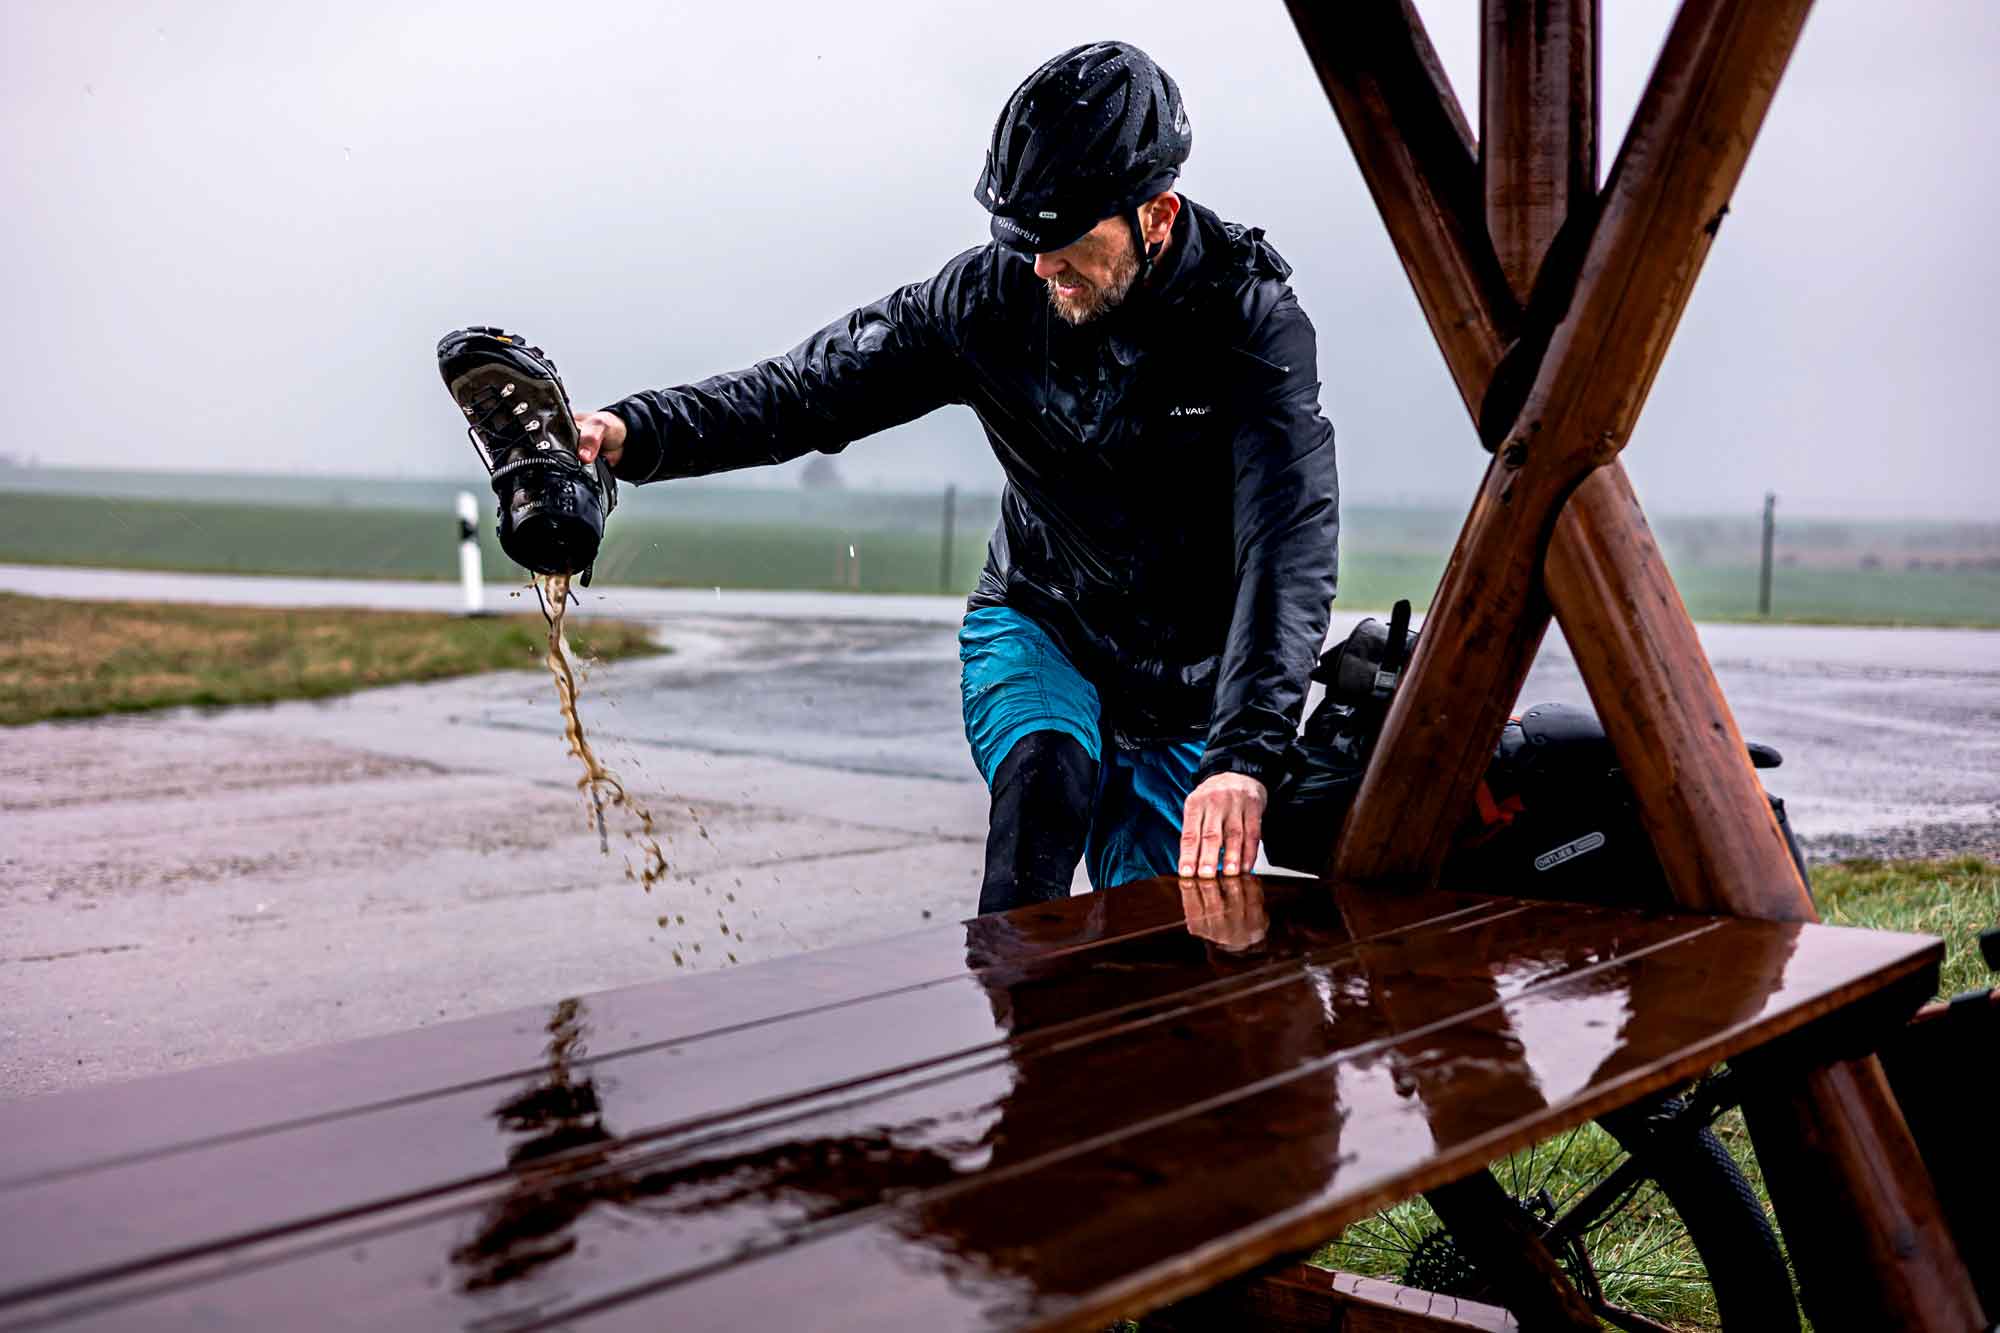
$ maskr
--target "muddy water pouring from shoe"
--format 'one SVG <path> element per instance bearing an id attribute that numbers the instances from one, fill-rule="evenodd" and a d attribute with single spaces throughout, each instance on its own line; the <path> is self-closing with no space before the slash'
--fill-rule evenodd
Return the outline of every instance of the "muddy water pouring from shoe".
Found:
<path id="1" fill-rule="evenodd" d="M 589 798 L 602 851 L 609 852 L 608 812 L 624 811 L 636 824 L 624 834 L 638 843 L 641 864 L 635 868 L 628 863 L 628 876 L 637 879 L 647 892 L 666 875 L 666 864 L 651 811 L 628 794 L 621 780 L 598 758 L 584 731 L 577 708 L 578 680 L 565 632 L 570 574 L 537 574 L 549 629 L 545 661 L 555 682 L 567 749 L 582 764 L 584 772 L 576 784 Z"/>

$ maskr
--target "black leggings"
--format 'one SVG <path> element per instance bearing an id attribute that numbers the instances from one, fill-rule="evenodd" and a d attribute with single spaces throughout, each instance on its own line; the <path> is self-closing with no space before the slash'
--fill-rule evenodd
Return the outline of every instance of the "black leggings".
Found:
<path id="1" fill-rule="evenodd" d="M 978 911 L 983 914 L 1068 896 L 1074 872 L 1084 852 L 1097 791 L 1098 766 L 1074 737 L 1059 731 L 1039 731 L 1028 734 L 1015 744 L 996 770 L 991 785 L 991 802 L 984 877 Z"/>

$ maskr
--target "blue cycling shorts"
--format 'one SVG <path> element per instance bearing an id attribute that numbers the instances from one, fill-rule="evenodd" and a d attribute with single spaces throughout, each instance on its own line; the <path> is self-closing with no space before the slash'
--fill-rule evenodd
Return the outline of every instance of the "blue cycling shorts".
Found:
<path id="1" fill-rule="evenodd" d="M 1146 877 L 1177 872 L 1183 809 L 1204 749 L 1201 741 L 1161 742 L 1137 749 L 1121 748 L 1106 736 L 1098 692 L 1039 624 L 1011 607 L 978 608 L 967 613 L 960 635 L 964 723 L 975 763 L 989 787 L 997 770 L 1017 742 L 1035 731 L 1056 731 L 1073 737 L 1098 764 L 1099 782 L 1085 854 L 1090 881 L 1098 889 Z"/>

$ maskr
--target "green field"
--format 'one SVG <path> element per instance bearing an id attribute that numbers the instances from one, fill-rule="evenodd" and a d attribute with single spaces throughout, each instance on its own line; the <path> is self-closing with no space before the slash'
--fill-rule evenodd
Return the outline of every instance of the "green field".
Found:
<path id="1" fill-rule="evenodd" d="M 1811 568 L 1791 568 L 1773 571 L 1773 620 L 1802 623 L 1871 623 L 1919 626 L 2000 626 L 2000 573 Z M 1682 597 L 1698 620 L 1757 621 L 1757 568 L 1676 564 L 1672 566 Z"/>
<path id="2" fill-rule="evenodd" d="M 849 589 L 878 593 L 965 593 L 976 577 L 996 508 L 993 496 L 960 497 L 948 580 L 942 568 L 940 496 L 655 488 L 626 502 L 612 519 L 596 576 L 606 584 L 757 589 Z M 456 577 L 456 527 L 448 512 L 433 508 L 147 498 L 0 491 L 0 562 L 305 576 L 448 579 Z M 1945 569 L 1918 561 L 1833 564 L 1815 546 L 1812 561 L 1782 565 L 1775 574 L 1775 618 L 1803 622 L 2000 626 L 2000 572 L 1965 564 Z M 1421 608 L 1434 588 L 1457 523 L 1442 511 L 1349 509 L 1345 517 L 1341 574 L 1342 605 L 1377 610 L 1406 595 Z M 1689 608 L 1700 619 L 1756 619 L 1756 571 L 1738 540 L 1677 542 L 1674 524 L 1663 524 L 1662 537 Z M 518 577 L 490 533 L 482 532 L 489 578 L 503 582 Z M 1713 560 L 1674 554 L 1677 544 Z"/>

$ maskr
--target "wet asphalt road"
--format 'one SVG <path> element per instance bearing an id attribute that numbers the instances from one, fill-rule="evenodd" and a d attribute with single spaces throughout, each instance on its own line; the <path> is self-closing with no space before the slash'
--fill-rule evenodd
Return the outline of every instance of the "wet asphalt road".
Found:
<path id="1" fill-rule="evenodd" d="M 2000 634 L 1959 631 L 1906 631 L 1716 626 L 1704 630 L 1719 677 L 1746 736 L 1778 747 L 1787 761 L 1766 783 L 1786 799 L 1797 827 L 1815 856 L 1926 855 L 1970 850 L 2000 856 Z M 712 666 L 634 664 L 603 684 L 608 727 L 622 737 L 722 754 L 757 755 L 854 773 L 894 774 L 975 783 L 962 732 L 955 636 L 948 626 L 683 617 L 666 621 L 666 635 L 711 656 Z M 1520 698 L 1521 707 L 1548 700 L 1589 707 L 1589 696 L 1559 634 L 1553 634 Z M 545 715 L 495 707 L 484 714 L 486 725 L 554 732 Z"/>
<path id="2" fill-rule="evenodd" d="M 652 622 L 674 653 L 599 668 L 584 684 L 584 715 L 601 752 L 660 817 L 671 875 L 649 895 L 625 878 L 626 843 L 605 854 L 583 819 L 546 675 L 527 671 L 373 691 L 341 700 L 14 728 L 0 758 L 0 1097 L 25 1095 L 409 1027 L 902 931 L 969 912 L 976 900 L 987 800 L 964 747 L 958 701 L 955 599 L 602 590 L 587 593 L 580 615 L 615 614 Z M 1702 632 L 1745 733 L 1783 749 L 1787 764 L 1768 778 L 1817 855 L 2000 853 L 2000 633 L 1715 626 Z M 14 587 L 73 597 L 455 607 L 455 588 L 0 569 Z M 1586 702 L 1559 638 L 1551 639 L 1523 698 Z"/>
<path id="3" fill-rule="evenodd" d="M 836 773 L 901 775 L 962 783 L 979 782 L 962 732 L 955 626 L 826 621 L 678 617 L 662 627 L 679 660 L 625 663 L 604 678 L 594 696 L 603 706 L 604 727 L 624 739 L 729 755 L 750 755 L 812 765 Z M 554 732 L 549 718 L 499 705 L 483 714 L 487 724 Z"/>
<path id="4" fill-rule="evenodd" d="M 611 737 L 715 754 L 769 758 L 840 773 L 897 775 L 953 782 L 977 782 L 962 736 L 955 637 L 961 606 L 956 598 L 601 588 L 583 591 L 578 615 L 607 614 L 649 621 L 677 651 L 675 658 L 622 664 L 591 692 L 604 709 L 600 726 Z M 1767 780 L 1787 800 L 1801 835 L 1824 854 L 1921 854 L 1962 849 L 2000 852 L 2000 631 L 1707 625 L 1701 635 L 1744 734 L 1780 748 L 1787 764 Z M 453 584 L 237 578 L 0 566 L 0 577 L 56 595 L 457 609 L 460 594 Z M 1559 633 L 1553 629 L 1519 702 L 1590 702 Z M 554 715 L 501 700 L 477 710 L 481 725 L 555 734 Z M 525 606 L 518 593 L 495 587 L 488 602 L 504 610 Z M 1332 633 L 1341 634 L 1365 612 L 1339 610 Z"/>

